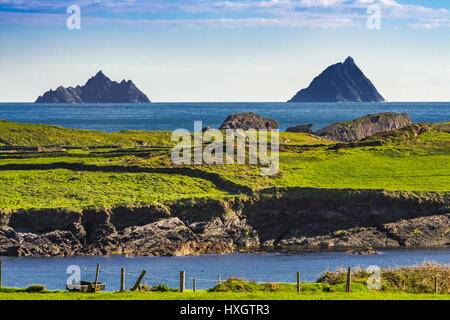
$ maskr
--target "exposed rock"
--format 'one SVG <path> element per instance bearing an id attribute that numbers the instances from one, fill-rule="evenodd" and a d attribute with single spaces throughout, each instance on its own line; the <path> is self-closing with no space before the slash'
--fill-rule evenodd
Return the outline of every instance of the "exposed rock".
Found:
<path id="1" fill-rule="evenodd" d="M 277 120 L 268 118 L 264 118 L 259 115 L 252 112 L 247 113 L 233 114 L 227 117 L 219 129 L 219 130 L 230 129 L 254 130 L 267 129 L 267 130 L 274 129 L 278 129 L 279 125 Z"/>
<path id="2" fill-rule="evenodd" d="M 383 113 L 369 115 L 349 121 L 335 123 L 317 131 L 313 134 L 335 141 L 350 142 L 361 140 L 381 132 L 389 131 L 404 128 L 412 123 L 407 113 L 399 114 L 387 112 Z"/>
<path id="3" fill-rule="evenodd" d="M 363 73 L 354 62 L 353 58 L 349 57 L 342 63 L 338 63 L 329 67 L 311 82 L 309 87 L 298 92 L 289 102 L 381 102 L 385 100 L 379 93 L 372 83 Z"/>
<path id="4" fill-rule="evenodd" d="M 380 254 L 380 252 L 375 250 L 371 247 L 368 247 L 364 249 L 353 249 L 346 251 L 346 253 L 360 255 L 371 255 Z"/>
<path id="5" fill-rule="evenodd" d="M 210 126 L 205 126 L 207 127 L 202 128 L 202 132 L 205 132 L 209 130 L 213 130 L 214 128 Z"/>
<path id="6" fill-rule="evenodd" d="M 127 81 L 124 80 L 119 83 L 111 80 L 102 73 L 100 70 L 96 75 L 88 80 L 84 86 L 71 87 L 65 88 L 61 86 L 54 90 L 48 91 L 38 98 L 35 103 L 151 103 L 147 96 L 138 89 L 131 80 Z"/>
<path id="7" fill-rule="evenodd" d="M 0 230 L 0 255 L 15 256 L 58 256 L 119 254 L 149 256 L 193 255 L 213 253 L 250 252 L 260 249 L 271 251 L 324 250 L 347 250 L 359 254 L 375 254 L 375 250 L 371 248 L 428 247 L 445 247 L 450 245 L 450 232 L 449 193 L 409 194 L 404 192 L 392 193 L 374 190 L 340 190 L 298 189 L 299 194 L 289 196 L 278 190 L 266 191 L 266 196 L 246 199 L 236 198 L 226 202 L 213 200 L 201 203 L 145 206 L 141 208 L 119 208 L 108 210 L 83 210 L 75 220 L 72 213 L 61 211 L 61 217 L 56 219 L 54 210 L 47 210 L 24 212 L 0 213 L 0 217 L 8 216 Z M 11 227 L 11 223 L 16 226 L 20 226 L 20 230 Z M 44 221 L 38 223 L 38 216 Z"/>
<path id="8" fill-rule="evenodd" d="M 313 125 L 311 124 L 307 124 L 309 125 L 300 125 L 292 127 L 287 128 L 286 131 L 286 132 L 301 133 L 309 133 L 309 134 L 313 132 L 312 129 Z"/>

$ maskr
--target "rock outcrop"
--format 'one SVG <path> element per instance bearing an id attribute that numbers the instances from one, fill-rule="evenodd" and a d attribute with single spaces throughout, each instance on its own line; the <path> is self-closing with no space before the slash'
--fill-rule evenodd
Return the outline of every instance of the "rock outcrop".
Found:
<path id="1" fill-rule="evenodd" d="M 192 255 L 213 253 L 220 254 L 242 251 L 348 250 L 357 248 L 450 247 L 450 231 L 449 193 L 427 193 L 387 192 L 375 190 L 335 190 L 294 188 L 286 191 L 275 189 L 253 198 L 237 198 L 226 201 L 212 200 L 196 203 L 189 202 L 169 205 L 153 205 L 136 208 L 118 208 L 98 211 L 88 209 L 78 212 L 47 210 L 19 211 L 0 213 L 0 256 L 57 256 L 118 254 L 148 256 Z"/>
<path id="2" fill-rule="evenodd" d="M 377 90 L 370 80 L 362 72 L 351 57 L 348 57 L 344 63 L 338 63 L 329 67 L 311 82 L 309 87 L 298 92 L 289 102 L 381 102 L 385 100 Z"/>
<path id="3" fill-rule="evenodd" d="M 266 129 L 268 130 L 275 129 L 279 129 L 279 124 L 277 120 L 269 118 L 264 118 L 259 115 L 252 112 L 247 113 L 233 114 L 227 117 L 218 130 L 231 129 L 254 130 Z"/>
<path id="4" fill-rule="evenodd" d="M 388 112 L 386 113 L 382 113 L 369 115 L 349 121 L 335 123 L 317 131 L 313 134 L 335 141 L 350 142 L 361 140 L 381 132 L 389 131 L 404 128 L 412 123 L 407 113 L 399 114 Z"/>
<path id="5" fill-rule="evenodd" d="M 131 80 L 127 81 L 124 80 L 119 83 L 111 80 L 102 73 L 100 70 L 96 75 L 88 80 L 84 86 L 71 87 L 65 88 L 61 86 L 54 90 L 48 91 L 38 98 L 35 103 L 150 103 L 150 101 L 146 95 L 137 88 Z"/>
<path id="6" fill-rule="evenodd" d="M 309 125 L 300 125 L 292 127 L 287 128 L 286 131 L 286 132 L 299 133 L 310 133 L 314 132 L 312 130 L 313 125 L 311 124 L 307 124 Z"/>

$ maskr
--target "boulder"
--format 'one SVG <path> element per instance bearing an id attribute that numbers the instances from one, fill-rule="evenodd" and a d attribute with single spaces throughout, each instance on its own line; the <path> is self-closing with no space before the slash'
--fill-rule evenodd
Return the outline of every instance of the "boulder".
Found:
<path id="1" fill-rule="evenodd" d="M 410 118 L 407 113 L 400 114 L 388 112 L 386 113 L 382 113 L 369 115 L 349 121 L 336 123 L 319 130 L 314 133 L 316 135 L 333 141 L 350 142 L 361 140 L 381 132 L 389 131 L 404 128 L 412 123 Z"/>
<path id="2" fill-rule="evenodd" d="M 265 129 L 269 130 L 274 129 L 278 129 L 279 125 L 277 120 L 269 118 L 264 118 L 261 116 L 252 112 L 247 113 L 233 114 L 227 117 L 219 129 L 219 130 L 230 129 L 255 130 Z"/>
<path id="3" fill-rule="evenodd" d="M 310 133 L 314 132 L 312 130 L 313 125 L 311 124 L 307 124 L 309 125 L 300 125 L 292 127 L 290 127 L 286 129 L 286 132 L 301 133 Z"/>

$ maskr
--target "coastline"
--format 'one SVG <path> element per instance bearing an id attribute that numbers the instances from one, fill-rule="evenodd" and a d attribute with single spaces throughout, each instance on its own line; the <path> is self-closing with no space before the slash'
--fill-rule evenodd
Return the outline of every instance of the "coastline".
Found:
<path id="1" fill-rule="evenodd" d="M 240 196 L 228 200 L 216 199 L 181 200 L 171 203 L 159 203 L 142 207 L 122 207 L 99 210 L 86 209 L 79 212 L 61 209 L 19 210 L 0 213 L 0 255 L 17 256 L 43 255 L 49 256 L 99 255 L 122 254 L 132 256 L 174 256 L 208 254 L 223 254 L 237 252 L 265 252 L 338 251 L 374 249 L 399 248 L 447 248 L 450 244 L 449 192 L 438 193 L 390 192 L 379 190 L 333 190 L 304 188 L 282 190 L 278 189 L 251 196 Z"/>

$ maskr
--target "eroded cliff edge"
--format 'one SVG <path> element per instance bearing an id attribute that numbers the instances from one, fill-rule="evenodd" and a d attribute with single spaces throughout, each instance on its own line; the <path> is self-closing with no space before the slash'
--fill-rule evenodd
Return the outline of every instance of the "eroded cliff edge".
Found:
<path id="1" fill-rule="evenodd" d="M 0 255 L 17 256 L 43 255 L 52 256 L 125 254 L 130 255 L 193 255 L 207 253 L 228 253 L 240 251 L 261 250 L 281 251 L 288 250 L 343 250 L 351 248 L 445 247 L 450 245 L 450 193 L 422 192 L 389 192 L 381 190 L 342 190 L 297 188 L 299 189 L 271 189 L 250 197 L 238 197 L 227 200 L 189 200 L 165 204 L 155 204 L 142 207 L 126 207 L 98 210 L 87 209 L 79 212 L 60 209 L 36 210 L 6 212 L 0 213 Z"/>

